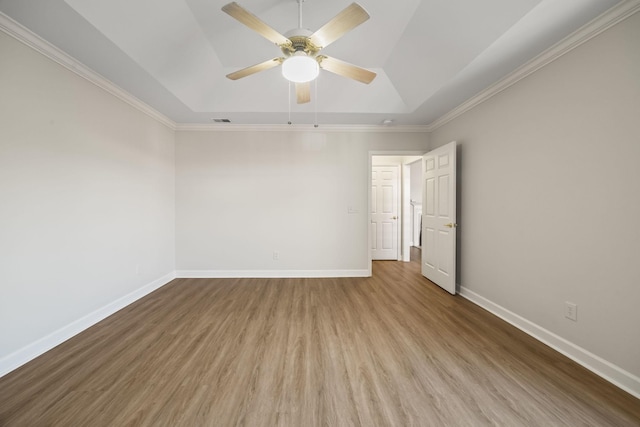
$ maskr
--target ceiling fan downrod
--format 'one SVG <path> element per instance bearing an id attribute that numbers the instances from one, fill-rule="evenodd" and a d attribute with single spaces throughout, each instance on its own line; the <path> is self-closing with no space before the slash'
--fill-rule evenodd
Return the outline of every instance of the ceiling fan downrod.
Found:
<path id="1" fill-rule="evenodd" d="M 297 0 L 298 4 L 298 28 L 301 29 L 302 29 L 302 3 L 306 0 Z"/>

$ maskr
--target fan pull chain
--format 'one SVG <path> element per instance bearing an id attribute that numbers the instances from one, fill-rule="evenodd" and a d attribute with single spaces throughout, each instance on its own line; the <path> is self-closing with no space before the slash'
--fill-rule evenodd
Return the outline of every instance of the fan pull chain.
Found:
<path id="1" fill-rule="evenodd" d="M 315 119 L 314 120 L 314 127 L 318 129 L 318 78 L 316 78 L 314 82 L 314 110 Z"/>
<path id="2" fill-rule="evenodd" d="M 292 124 L 291 119 L 291 83 L 289 80 L 288 85 L 288 124 L 290 125 Z"/>

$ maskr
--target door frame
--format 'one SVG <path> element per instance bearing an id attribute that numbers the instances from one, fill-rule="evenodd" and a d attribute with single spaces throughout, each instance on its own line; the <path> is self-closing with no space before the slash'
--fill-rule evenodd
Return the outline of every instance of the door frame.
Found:
<path id="1" fill-rule="evenodd" d="M 430 150 L 424 149 L 426 150 L 372 150 L 368 151 L 367 186 L 367 248 L 368 270 L 368 276 L 372 276 L 372 261 L 371 238 L 370 226 L 371 222 L 371 193 L 372 171 L 372 156 L 422 156 Z M 405 214 L 404 198 L 401 197 L 401 206 L 402 212 L 399 216 L 401 219 L 401 230 L 406 229 L 404 216 Z M 405 250 L 404 249 L 405 244 L 404 239 L 398 249 L 401 250 L 403 259 L 404 259 Z M 404 235 L 404 231 L 400 231 L 399 235 Z M 403 178 L 400 178 L 401 186 L 403 183 Z M 400 171 L 404 171 L 402 167 Z"/>

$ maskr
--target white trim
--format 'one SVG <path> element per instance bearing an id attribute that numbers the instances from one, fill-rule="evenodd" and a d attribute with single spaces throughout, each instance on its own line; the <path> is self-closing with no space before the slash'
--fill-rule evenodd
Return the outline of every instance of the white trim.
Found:
<path id="1" fill-rule="evenodd" d="M 371 277 L 369 270 L 178 270 L 176 273 L 176 278 L 327 278 L 350 277 Z"/>
<path id="2" fill-rule="evenodd" d="M 627 371 L 571 342 L 520 316 L 460 285 L 459 295 L 499 317 L 519 329 L 564 355 L 613 384 L 640 399 L 640 378 Z"/>
<path id="3" fill-rule="evenodd" d="M 176 125 L 175 131 L 204 131 L 237 132 L 249 131 L 262 132 L 270 132 L 274 131 L 285 132 L 321 132 L 325 133 L 346 132 L 363 132 L 386 133 L 426 133 L 430 130 L 428 126 L 391 126 L 393 127 L 378 125 L 320 125 L 317 128 L 312 125 L 264 124 L 196 124 L 181 123 Z"/>
<path id="4" fill-rule="evenodd" d="M 429 132 L 433 131 L 484 102 L 559 58 L 608 29 L 634 14 L 640 10 L 640 0 L 626 0 L 613 7 L 526 63 L 509 74 L 494 84 L 483 90 L 444 115 L 437 119 L 427 126 Z"/>
<path id="5" fill-rule="evenodd" d="M 0 30 L 33 49 L 79 76 L 128 104 L 171 129 L 175 131 L 176 126 L 175 122 L 102 76 L 55 46 L 34 33 L 5 14 L 0 11 Z"/>
<path id="6" fill-rule="evenodd" d="M 0 359 L 0 377 L 5 375 L 85 330 L 125 307 L 145 296 L 175 279 L 175 273 L 171 272 L 132 292 L 82 317 L 44 337 Z"/>

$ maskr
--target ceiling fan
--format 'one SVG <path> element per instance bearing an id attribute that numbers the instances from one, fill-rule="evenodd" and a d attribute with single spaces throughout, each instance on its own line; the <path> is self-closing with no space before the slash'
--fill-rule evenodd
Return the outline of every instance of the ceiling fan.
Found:
<path id="1" fill-rule="evenodd" d="M 243 8 L 236 2 L 230 3 L 221 8 L 224 12 L 280 47 L 283 56 L 274 58 L 229 74 L 225 77 L 235 80 L 282 65 L 285 78 L 295 83 L 297 103 L 302 104 L 310 101 L 310 82 L 316 78 L 321 69 L 368 84 L 376 77 L 376 73 L 334 58 L 318 54 L 320 50 L 326 47 L 359 25 L 369 19 L 369 14 L 358 4 L 354 2 L 315 32 L 310 31 L 302 28 L 302 4 L 305 0 L 298 0 L 298 28 L 292 30 L 283 35 Z"/>

